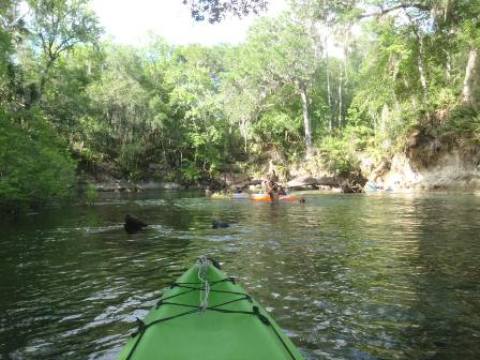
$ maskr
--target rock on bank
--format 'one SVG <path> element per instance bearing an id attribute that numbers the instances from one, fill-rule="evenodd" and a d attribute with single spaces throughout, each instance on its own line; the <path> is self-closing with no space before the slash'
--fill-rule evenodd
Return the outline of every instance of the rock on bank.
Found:
<path id="1" fill-rule="evenodd" d="M 396 154 L 389 160 L 382 162 L 368 177 L 368 182 L 366 186 L 366 192 L 373 189 L 401 192 L 444 191 L 480 192 L 480 145 L 463 145 L 446 138 L 442 139 L 426 135 L 421 132 L 414 132 L 409 139 L 405 152 Z"/>
<path id="2" fill-rule="evenodd" d="M 378 188 L 395 192 L 410 192 L 433 191 L 443 190 L 444 191 L 460 191 L 471 192 L 480 191 L 480 172 L 478 164 L 473 161 L 466 160 L 459 150 L 455 150 L 441 155 L 434 165 L 426 167 L 418 167 L 404 154 L 398 154 L 394 155 L 390 162 L 388 169 L 379 175 L 370 176 L 367 185 L 376 185 Z"/>

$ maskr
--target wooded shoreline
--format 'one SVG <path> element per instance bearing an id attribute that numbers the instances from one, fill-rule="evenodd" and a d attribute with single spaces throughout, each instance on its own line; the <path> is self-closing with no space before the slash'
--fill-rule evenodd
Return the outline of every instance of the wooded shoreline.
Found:
<path id="1" fill-rule="evenodd" d="M 291 180 L 310 182 L 305 186 L 341 188 L 345 193 L 368 190 L 408 192 L 446 190 L 477 191 L 480 177 L 480 116 L 478 112 L 480 89 L 479 28 L 480 8 L 478 1 L 416 2 L 409 1 L 365 2 L 351 1 L 348 6 L 335 6 L 334 2 L 293 1 L 289 9 L 275 18 L 259 17 L 251 28 L 245 41 L 237 45 L 174 45 L 154 35 L 145 46 L 122 46 L 102 38 L 103 30 L 88 1 L 52 0 L 1 0 L 0 16 L 0 210 L 16 211 L 72 196 L 79 181 L 91 181 L 87 191 L 92 197 L 103 175 L 133 184 L 148 180 L 191 187 L 221 182 L 225 173 L 260 179 L 273 167 L 286 185 Z"/>

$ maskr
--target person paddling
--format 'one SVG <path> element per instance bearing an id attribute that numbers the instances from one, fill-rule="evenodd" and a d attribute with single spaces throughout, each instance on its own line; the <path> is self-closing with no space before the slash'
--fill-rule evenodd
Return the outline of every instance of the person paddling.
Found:
<path id="1" fill-rule="evenodd" d="M 272 180 L 267 180 L 266 183 L 266 191 L 267 193 L 270 197 L 271 201 L 277 200 L 275 198 L 276 189 L 275 184 Z"/>
<path id="2" fill-rule="evenodd" d="M 277 200 L 278 200 L 278 196 L 283 196 L 287 195 L 286 191 L 285 191 L 284 187 L 277 183 L 272 180 L 268 180 L 265 182 L 266 192 L 272 201 Z"/>

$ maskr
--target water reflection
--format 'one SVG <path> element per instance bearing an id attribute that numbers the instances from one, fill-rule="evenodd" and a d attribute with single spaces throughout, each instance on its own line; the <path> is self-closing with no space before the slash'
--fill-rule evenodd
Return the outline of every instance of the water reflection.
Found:
<path id="1" fill-rule="evenodd" d="M 143 317 L 158 297 L 162 288 L 182 273 L 199 255 L 208 253 L 218 258 L 230 275 L 236 275 L 247 288 L 274 316 L 309 359 L 475 359 L 479 357 L 480 317 L 480 248 L 478 219 L 480 199 L 469 196 L 390 197 L 344 196 L 340 195 L 309 197 L 306 204 L 276 204 L 254 203 L 243 200 L 209 200 L 192 193 L 143 194 L 108 195 L 93 208 L 81 207 L 53 210 L 25 218 L 16 223 L 6 224 L 0 249 L 0 308 L 0 358 L 115 358 L 132 327 L 136 317 Z M 124 233 L 121 223 L 125 212 L 133 213 L 151 224 L 147 231 L 133 235 Z M 211 219 L 221 219 L 233 225 L 226 229 L 211 229 Z"/>

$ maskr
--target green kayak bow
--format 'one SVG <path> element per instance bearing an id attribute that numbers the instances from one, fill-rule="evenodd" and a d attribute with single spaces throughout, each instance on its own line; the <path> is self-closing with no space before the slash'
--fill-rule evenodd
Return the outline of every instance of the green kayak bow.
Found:
<path id="1" fill-rule="evenodd" d="M 271 359 L 303 359 L 301 354 L 266 311 L 237 284 L 233 278 L 228 277 L 220 270 L 215 262 L 202 256 L 194 266 L 185 272 L 163 295 L 143 321 L 138 320 L 138 328 L 120 354 L 119 360 L 140 359 L 144 360 L 157 359 L 179 360 L 188 359 L 210 360 Z"/>

